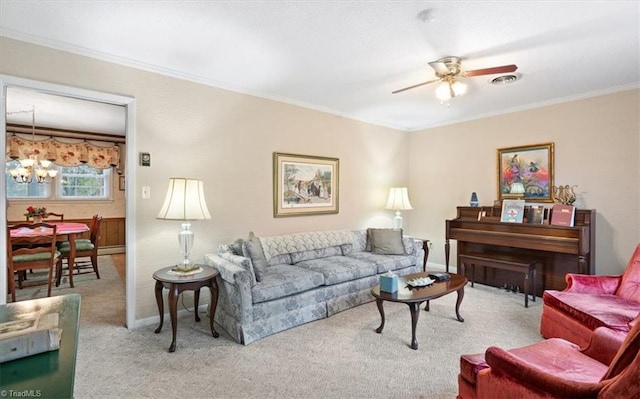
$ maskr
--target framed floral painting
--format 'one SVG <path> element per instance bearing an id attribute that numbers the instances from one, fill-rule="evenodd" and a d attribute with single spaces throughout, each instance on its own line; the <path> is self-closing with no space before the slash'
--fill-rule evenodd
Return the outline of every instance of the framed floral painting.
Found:
<path id="1" fill-rule="evenodd" d="M 274 217 L 295 216 L 338 213 L 338 184 L 339 160 L 335 158 L 281 153 L 273 153 Z"/>
<path id="2" fill-rule="evenodd" d="M 553 202 L 552 193 L 554 171 L 554 142 L 516 147 L 501 148 L 497 150 L 498 199 L 513 198 L 522 198 L 530 202 Z"/>

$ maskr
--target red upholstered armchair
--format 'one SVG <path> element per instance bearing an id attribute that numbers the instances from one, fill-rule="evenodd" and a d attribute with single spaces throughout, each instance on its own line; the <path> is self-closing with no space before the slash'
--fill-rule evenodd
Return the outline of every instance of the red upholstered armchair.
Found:
<path id="1" fill-rule="evenodd" d="M 555 338 L 524 347 L 507 351 L 497 347 L 489 347 L 484 354 L 461 356 L 458 383 L 459 388 L 458 399 L 487 398 L 493 399 L 560 398 L 593 398 L 610 399 L 636 398 L 640 397 L 640 322 L 637 322 L 623 340 L 626 334 L 601 327 L 596 329 L 588 346 L 582 350 L 576 345 L 565 340 Z"/>
<path id="2" fill-rule="evenodd" d="M 601 326 L 626 333 L 630 330 L 632 321 L 640 314 L 640 243 L 628 263 L 624 274 L 615 276 L 566 274 L 567 287 L 564 291 L 546 290 L 543 294 L 543 308 L 540 331 L 544 338 L 562 338 L 582 346 L 588 343 L 594 329 Z"/>

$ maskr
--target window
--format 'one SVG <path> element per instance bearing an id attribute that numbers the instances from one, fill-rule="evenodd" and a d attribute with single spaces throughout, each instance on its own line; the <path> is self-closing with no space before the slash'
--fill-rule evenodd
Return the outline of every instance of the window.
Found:
<path id="1" fill-rule="evenodd" d="M 56 168 L 59 172 L 50 184 L 39 184 L 34 181 L 28 184 L 16 183 L 10 175 L 8 170 L 19 166 L 19 161 L 11 161 L 6 163 L 6 167 L 5 176 L 7 184 L 7 198 L 18 199 L 26 199 L 30 198 L 37 199 L 71 200 L 105 200 L 110 199 L 110 192 L 112 177 L 111 169 L 98 169 L 85 165 L 81 165 L 73 167 L 67 167 L 57 166 Z"/>
<path id="2" fill-rule="evenodd" d="M 58 190 L 58 199 L 109 199 L 109 194 L 111 169 L 96 169 L 86 165 L 71 167 L 58 167 L 60 177 L 56 179 Z"/>

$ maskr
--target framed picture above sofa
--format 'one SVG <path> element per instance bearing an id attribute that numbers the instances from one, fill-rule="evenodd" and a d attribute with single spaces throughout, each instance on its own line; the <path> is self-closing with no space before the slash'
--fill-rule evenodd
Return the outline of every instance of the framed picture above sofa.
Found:
<path id="1" fill-rule="evenodd" d="M 339 183 L 339 159 L 326 157 L 280 153 L 274 151 L 273 158 L 273 181 L 274 203 L 274 217 L 296 216 L 338 213 Z"/>
<path id="2" fill-rule="evenodd" d="M 497 149 L 498 200 L 502 200 L 506 198 L 518 198 L 533 202 L 552 202 L 552 191 L 554 176 L 554 142 L 532 145 Z"/>

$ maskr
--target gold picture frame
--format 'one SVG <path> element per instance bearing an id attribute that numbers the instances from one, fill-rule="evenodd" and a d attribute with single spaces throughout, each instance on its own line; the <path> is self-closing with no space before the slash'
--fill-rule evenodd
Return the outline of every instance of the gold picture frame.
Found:
<path id="1" fill-rule="evenodd" d="M 523 146 L 503 148 L 497 150 L 497 174 L 498 200 L 509 198 L 520 198 L 530 202 L 553 202 L 552 189 L 554 182 L 554 142 Z M 512 190 L 514 183 L 522 183 L 521 190 Z M 511 191 L 525 191 L 516 194 Z"/>
<path id="2" fill-rule="evenodd" d="M 326 214 L 335 214 L 339 212 L 339 159 L 318 156 L 292 154 L 273 152 L 273 169 L 274 217 L 300 216 Z"/>

